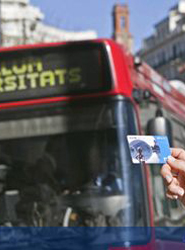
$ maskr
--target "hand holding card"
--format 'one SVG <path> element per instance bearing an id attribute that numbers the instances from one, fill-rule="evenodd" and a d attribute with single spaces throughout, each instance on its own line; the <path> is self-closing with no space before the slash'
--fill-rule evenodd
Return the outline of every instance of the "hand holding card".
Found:
<path id="1" fill-rule="evenodd" d="M 168 158 L 167 163 L 162 166 L 161 173 L 162 177 L 166 180 L 167 192 L 167 197 L 171 199 L 175 199 L 180 198 L 181 202 L 185 205 L 185 157 L 185 150 L 177 148 L 173 148 L 172 150 L 171 148 L 171 154 L 172 156 Z M 174 176 L 174 172 L 176 173 Z"/>
<path id="2" fill-rule="evenodd" d="M 169 146 L 168 138 L 165 136 L 144 136 L 132 135 L 128 135 L 127 138 L 129 145 L 132 162 L 136 164 L 139 163 L 146 162 L 144 163 L 155 164 L 162 164 L 166 163 L 167 159 L 171 154 Z"/>

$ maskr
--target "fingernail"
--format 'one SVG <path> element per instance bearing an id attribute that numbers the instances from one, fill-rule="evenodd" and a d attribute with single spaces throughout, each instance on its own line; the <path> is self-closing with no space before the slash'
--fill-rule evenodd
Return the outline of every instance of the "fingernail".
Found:
<path id="1" fill-rule="evenodd" d="M 183 196 L 184 194 L 184 190 L 183 189 L 179 189 L 178 191 L 178 195 Z"/>
<path id="2" fill-rule="evenodd" d="M 168 183 L 170 183 L 172 181 L 172 177 L 168 175 L 165 177 L 165 178 Z"/>
<path id="3" fill-rule="evenodd" d="M 169 156 L 168 159 L 169 160 L 173 162 L 176 160 L 173 156 Z"/>
<path id="4" fill-rule="evenodd" d="M 177 195 L 172 196 L 175 197 L 173 198 L 177 200 L 178 198 L 178 196 Z"/>

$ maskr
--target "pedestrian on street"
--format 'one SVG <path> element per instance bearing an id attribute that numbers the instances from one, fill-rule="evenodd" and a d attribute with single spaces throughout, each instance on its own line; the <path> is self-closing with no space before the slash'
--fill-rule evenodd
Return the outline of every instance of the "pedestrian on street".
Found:
<path id="1" fill-rule="evenodd" d="M 172 148 L 171 151 L 171 156 L 168 158 L 167 163 L 162 166 L 161 173 L 162 177 L 165 179 L 167 190 L 166 194 L 168 198 L 173 199 L 177 199 L 181 200 L 182 203 L 185 207 L 185 150 L 177 148 Z"/>

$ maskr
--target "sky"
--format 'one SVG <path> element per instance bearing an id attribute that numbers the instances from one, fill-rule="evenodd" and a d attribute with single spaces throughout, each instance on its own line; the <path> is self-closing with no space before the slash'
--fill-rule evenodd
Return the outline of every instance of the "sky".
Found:
<path id="1" fill-rule="evenodd" d="M 177 0 L 30 0 L 30 3 L 35 6 L 39 7 L 45 16 L 44 22 L 53 26 L 69 31 L 76 31 L 95 30 L 99 38 L 111 38 L 113 31 L 113 22 L 112 15 L 113 7 L 117 2 L 122 4 L 126 3 L 129 5 L 130 15 L 130 31 L 133 36 L 134 40 L 134 51 L 137 51 L 142 45 L 142 40 L 147 37 L 151 35 L 154 31 L 154 25 L 160 21 L 168 15 L 169 9 L 179 2 Z"/>

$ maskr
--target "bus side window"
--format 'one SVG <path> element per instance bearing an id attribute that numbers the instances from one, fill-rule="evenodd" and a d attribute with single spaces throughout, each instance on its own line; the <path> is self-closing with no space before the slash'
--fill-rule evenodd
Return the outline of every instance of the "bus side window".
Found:
<path id="1" fill-rule="evenodd" d="M 184 123 L 183 123 L 173 115 L 169 113 L 168 114 L 172 124 L 173 134 L 173 147 L 182 148 L 184 148 L 185 150 L 185 128 Z M 185 217 L 185 211 L 182 207 L 179 201 L 175 200 L 169 200 L 168 198 L 168 204 L 170 212 L 170 220 L 172 224 L 173 225 L 177 225 L 177 223 L 180 223 L 181 226 L 184 226 L 185 224 L 181 224 Z"/>

